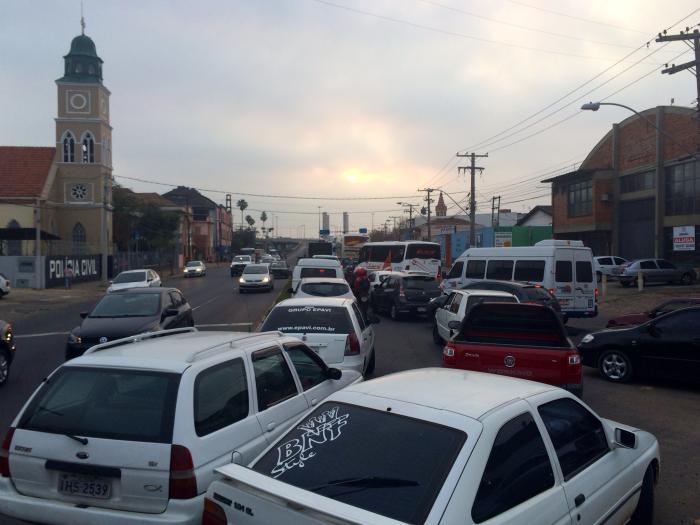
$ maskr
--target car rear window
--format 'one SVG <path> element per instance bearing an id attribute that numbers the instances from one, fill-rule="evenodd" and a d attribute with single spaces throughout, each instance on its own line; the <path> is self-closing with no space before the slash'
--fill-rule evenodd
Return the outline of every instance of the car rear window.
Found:
<path id="1" fill-rule="evenodd" d="M 278 306 L 272 310 L 263 324 L 261 331 L 279 331 L 289 333 L 309 333 L 348 334 L 352 332 L 353 326 L 347 309 L 343 307 L 317 306 Z"/>
<path id="2" fill-rule="evenodd" d="M 356 507 L 406 523 L 417 524 L 424 522 L 467 437 L 463 431 L 429 422 L 392 413 L 342 403 L 328 402 L 320 406 L 307 418 L 293 429 L 254 464 L 253 470 L 295 486 Z"/>
<path id="3" fill-rule="evenodd" d="M 336 277 L 336 269 L 327 267 L 321 268 L 306 267 L 301 269 L 300 276 L 302 278 L 325 277 Z"/>
<path id="4" fill-rule="evenodd" d="M 403 278 L 405 289 L 415 289 L 428 291 L 433 290 L 438 290 L 439 286 L 437 281 L 434 277 L 430 276 L 412 276 Z"/>
<path id="5" fill-rule="evenodd" d="M 170 443 L 172 439 L 174 412 L 180 375 L 173 373 L 106 368 L 64 366 L 46 381 L 21 418 L 19 428 L 43 432 L 119 440 L 162 443 Z"/>
<path id="6" fill-rule="evenodd" d="M 522 291 L 527 301 L 542 302 L 551 302 L 553 298 L 545 289 L 538 287 L 523 287 Z"/>
<path id="7" fill-rule="evenodd" d="M 120 274 L 114 279 L 113 283 L 118 284 L 139 282 L 146 281 L 146 272 L 126 272 Z"/>
<path id="8" fill-rule="evenodd" d="M 558 347 L 569 347 L 568 338 L 554 311 L 550 309 L 536 305 L 508 304 L 489 304 L 485 303 L 477 306 L 470 310 L 462 326 L 460 333 L 455 337 L 456 341 L 480 343 L 533 346 Z"/>
<path id="9" fill-rule="evenodd" d="M 593 281 L 593 277 L 592 266 L 589 261 L 576 261 L 576 279 L 578 282 L 589 283 Z"/>
<path id="10" fill-rule="evenodd" d="M 339 283 L 303 283 L 301 287 L 302 292 L 309 295 L 323 297 L 331 297 L 340 296 L 349 292 L 349 287 L 347 284 Z"/>

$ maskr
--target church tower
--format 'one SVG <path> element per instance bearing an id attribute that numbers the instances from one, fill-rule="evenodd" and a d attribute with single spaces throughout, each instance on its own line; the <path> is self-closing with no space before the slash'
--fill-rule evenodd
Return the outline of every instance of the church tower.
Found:
<path id="1" fill-rule="evenodd" d="M 57 80 L 58 109 L 56 121 L 56 161 L 57 171 L 52 198 L 53 202 L 62 203 L 63 212 L 56 214 L 56 230 L 63 241 L 67 241 L 64 251 L 77 255 L 102 253 L 104 261 L 111 237 L 112 133 L 109 117 L 109 90 L 102 84 L 102 71 L 103 61 L 98 55 L 93 40 L 85 34 L 85 22 L 81 19 L 82 32 L 72 40 L 69 53 L 64 56 L 64 75 Z"/>
<path id="2" fill-rule="evenodd" d="M 441 191 L 437 205 L 436 203 L 435 212 L 436 217 L 446 217 L 447 209 L 447 207 L 444 201 L 443 195 Z"/>

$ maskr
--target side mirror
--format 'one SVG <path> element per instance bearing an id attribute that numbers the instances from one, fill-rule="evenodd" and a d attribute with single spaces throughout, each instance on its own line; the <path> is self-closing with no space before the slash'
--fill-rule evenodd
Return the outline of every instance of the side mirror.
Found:
<path id="1" fill-rule="evenodd" d="M 179 314 L 179 310 L 176 308 L 167 308 L 164 313 L 165 318 L 166 317 L 175 316 Z"/>
<path id="2" fill-rule="evenodd" d="M 637 441 L 635 433 L 624 429 L 619 428 L 615 428 L 614 435 L 614 445 L 619 448 L 636 449 L 637 447 Z"/>
<path id="3" fill-rule="evenodd" d="M 89 313 L 88 311 L 84 311 L 79 313 L 80 317 L 84 319 L 89 315 Z"/>
<path id="4" fill-rule="evenodd" d="M 448 323 L 448 328 L 452 330 L 458 330 L 460 327 L 462 322 L 454 320 Z"/>
<path id="5" fill-rule="evenodd" d="M 380 318 L 376 315 L 369 315 L 367 321 L 371 324 L 379 324 L 380 322 Z"/>
<path id="6" fill-rule="evenodd" d="M 327 368 L 325 372 L 326 376 L 328 379 L 337 380 L 341 379 L 342 375 L 342 371 L 340 369 L 334 368 Z"/>

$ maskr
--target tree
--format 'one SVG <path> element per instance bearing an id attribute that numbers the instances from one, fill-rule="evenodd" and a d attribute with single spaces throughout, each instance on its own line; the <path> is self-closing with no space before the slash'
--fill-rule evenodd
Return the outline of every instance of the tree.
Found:
<path id="1" fill-rule="evenodd" d="M 268 218 L 268 217 L 265 211 L 263 211 L 260 216 L 260 219 L 263 224 L 262 231 L 265 232 L 265 224 Z"/>
<path id="2" fill-rule="evenodd" d="M 237 206 L 241 211 L 241 228 L 243 223 L 244 218 L 243 214 L 245 209 L 249 206 L 245 199 L 241 199 L 237 201 Z"/>
<path id="3" fill-rule="evenodd" d="M 248 216 L 245 216 L 245 220 L 248 224 L 250 229 L 251 228 L 252 228 L 255 223 L 255 221 L 250 215 L 246 215 Z"/>

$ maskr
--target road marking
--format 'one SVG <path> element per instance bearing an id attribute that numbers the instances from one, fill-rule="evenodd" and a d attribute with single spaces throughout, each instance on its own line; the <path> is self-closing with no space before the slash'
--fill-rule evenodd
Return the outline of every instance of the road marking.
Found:
<path id="1" fill-rule="evenodd" d="M 66 331 L 61 331 L 63 332 L 51 332 L 35 334 L 15 335 L 14 336 L 15 339 L 27 338 L 40 337 L 45 337 L 57 335 L 67 335 L 70 333 Z"/>
<path id="2" fill-rule="evenodd" d="M 240 326 L 252 326 L 253 322 L 248 322 L 244 323 L 231 323 L 209 324 L 196 324 L 195 327 L 198 328 L 217 327 Z"/>
<path id="3" fill-rule="evenodd" d="M 206 305 L 209 304 L 214 301 L 221 297 L 222 296 L 217 296 L 213 298 L 212 298 L 204 303 L 195 307 L 192 308 L 193 311 Z"/>

